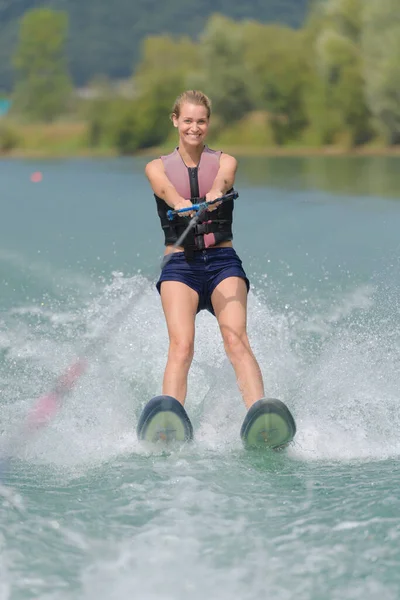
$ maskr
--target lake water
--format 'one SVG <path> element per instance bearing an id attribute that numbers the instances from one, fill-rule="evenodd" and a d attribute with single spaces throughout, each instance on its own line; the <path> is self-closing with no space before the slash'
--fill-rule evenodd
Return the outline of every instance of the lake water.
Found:
<path id="1" fill-rule="evenodd" d="M 0 599 L 101 599 L 182 600 L 227 599 L 255 600 L 398 599 L 400 595 L 400 475 L 399 462 L 400 328 L 399 307 L 400 276 L 400 158 L 313 158 L 241 159 L 236 186 L 240 194 L 235 206 L 234 241 L 250 280 L 249 335 L 264 376 L 267 395 L 285 400 L 297 420 L 298 432 L 293 445 L 283 453 L 251 452 L 242 449 L 239 432 L 245 411 L 213 317 L 204 311 L 197 318 L 196 346 L 186 406 L 195 428 L 195 443 L 170 451 L 143 449 L 134 435 L 139 413 L 147 400 L 160 393 L 168 342 L 159 296 L 154 287 L 163 249 L 155 203 L 143 173 L 145 159 L 38 161 L 0 161 L 0 442 L 14 441 L 0 497 Z M 88 370 L 53 420 L 32 438 L 12 438 L 38 397 L 50 390 L 57 376 L 91 347 Z M 42 171 L 43 181 L 32 184 L 30 176 Z"/>

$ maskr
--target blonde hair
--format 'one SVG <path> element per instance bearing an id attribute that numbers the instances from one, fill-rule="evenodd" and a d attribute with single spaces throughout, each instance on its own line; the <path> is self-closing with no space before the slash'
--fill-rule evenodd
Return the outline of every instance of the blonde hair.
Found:
<path id="1" fill-rule="evenodd" d="M 198 105 L 201 105 L 205 107 L 207 111 L 207 117 L 210 118 L 211 112 L 211 100 L 202 92 L 198 90 L 187 90 L 180 94 L 176 99 L 172 109 L 171 118 L 174 116 L 179 119 L 182 104 L 187 103 Z"/>

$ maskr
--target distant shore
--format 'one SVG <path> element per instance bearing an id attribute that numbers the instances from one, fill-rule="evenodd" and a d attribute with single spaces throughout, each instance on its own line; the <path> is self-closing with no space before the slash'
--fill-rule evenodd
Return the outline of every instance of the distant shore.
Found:
<path id="1" fill-rule="evenodd" d="M 33 149 L 26 150 L 18 148 L 9 152 L 0 152 L 0 160 L 13 159 L 44 159 L 48 160 L 53 159 L 93 158 L 108 158 L 117 157 L 118 155 L 116 151 L 112 149 L 101 149 L 83 148 L 73 152 L 58 150 Z"/>
<path id="2" fill-rule="evenodd" d="M 88 144 L 89 137 L 87 123 L 83 121 L 77 122 L 61 121 L 54 123 L 45 124 L 35 123 L 22 125 L 10 123 L 7 139 L 7 127 L 3 128 L 3 141 L 0 134 L 0 159 L 43 159 L 84 158 L 102 158 L 119 156 L 117 149 L 110 144 L 99 145 L 91 148 Z M 339 144 L 321 147 L 291 146 L 271 146 L 232 144 L 224 144 L 216 139 L 209 142 L 211 148 L 221 148 L 226 152 L 239 157 L 281 157 L 332 156 L 400 156 L 400 145 L 394 146 L 385 146 L 376 141 L 372 144 L 350 148 Z M 170 151 L 174 141 L 167 144 L 139 151 L 129 156 L 136 157 L 155 157 Z"/>
<path id="3" fill-rule="evenodd" d="M 314 147 L 293 147 L 287 146 L 283 147 L 275 146 L 262 147 L 231 146 L 224 146 L 224 151 L 235 156 L 249 157 L 254 156 L 277 157 L 325 156 L 400 156 L 400 145 L 388 147 L 368 146 L 349 148 L 336 146 Z M 138 152 L 135 156 L 157 156 L 161 153 L 165 152 L 165 148 L 153 148 L 145 151 Z M 209 144 L 213 147 L 217 147 L 217 144 Z"/>
<path id="4" fill-rule="evenodd" d="M 87 121 L 59 121 L 52 123 L 37 123 L 23 124 L 12 121 L 6 122 L 2 121 L 0 131 L 0 159 L 46 159 L 85 158 L 114 158 L 119 156 L 117 149 L 109 143 L 101 144 L 91 147 L 88 141 L 90 137 Z M 328 156 L 400 156 L 400 145 L 394 146 L 385 146 L 382 140 L 362 146 L 352 147 L 347 146 L 343 143 L 327 146 L 303 146 L 299 145 L 279 146 L 232 143 L 225 144 L 211 137 L 209 144 L 211 148 L 221 148 L 226 152 L 238 157 L 264 156 L 274 158 L 279 157 Z M 129 156 L 136 157 L 155 157 L 170 151 L 174 143 L 169 140 L 165 144 L 139 151 Z"/>
<path id="5" fill-rule="evenodd" d="M 335 146 L 317 147 L 265 147 L 227 146 L 222 149 L 228 153 L 238 157 L 291 157 L 346 156 L 350 157 L 365 156 L 400 156 L 400 146 L 392 147 L 365 147 L 347 148 Z M 119 156 L 114 148 L 82 148 L 71 151 L 61 149 L 30 148 L 29 150 L 17 148 L 8 152 L 0 152 L 0 159 L 47 159 L 86 158 L 114 158 Z M 155 157 L 166 152 L 166 148 L 151 148 L 126 156 L 137 157 Z M 218 147 L 213 143 L 211 147 Z"/>

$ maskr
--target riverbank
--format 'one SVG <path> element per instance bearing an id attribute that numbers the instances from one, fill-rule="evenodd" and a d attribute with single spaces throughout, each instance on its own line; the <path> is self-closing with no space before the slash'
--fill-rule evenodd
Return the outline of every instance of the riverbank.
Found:
<path id="1" fill-rule="evenodd" d="M 258 157 L 262 156 L 269 157 L 288 157 L 346 156 L 350 157 L 369 156 L 387 156 L 400 157 L 400 147 L 384 147 L 380 148 L 374 147 L 365 147 L 349 149 L 332 146 L 315 148 L 309 147 L 298 148 L 280 147 L 248 147 L 239 146 L 235 147 L 224 147 L 224 152 L 231 154 L 237 157 Z M 9 152 L 0 152 L 0 159 L 47 159 L 88 158 L 117 157 L 118 154 L 114 148 L 85 148 L 81 147 L 72 151 L 68 151 L 64 148 L 52 148 L 51 150 L 47 148 L 17 148 Z M 144 151 L 140 151 L 131 156 L 139 156 L 151 158 L 157 157 L 166 152 L 166 148 L 151 148 Z"/>
<path id="2" fill-rule="evenodd" d="M 360 147 L 350 148 L 335 146 L 313 147 L 295 147 L 287 146 L 283 147 L 275 146 L 224 146 L 224 151 L 238 157 L 264 156 L 269 157 L 290 157 L 315 156 L 400 156 L 400 146 L 390 147 L 364 146 Z M 166 150 L 165 148 L 152 148 L 137 153 L 136 156 L 158 156 Z M 219 147 L 215 144 L 209 145 L 213 147 Z"/>
<path id="3" fill-rule="evenodd" d="M 60 122 L 49 124 L 28 124 L 24 125 L 0 123 L 0 143 L 3 136 L 3 144 L 0 144 L 0 159 L 70 158 L 81 157 L 114 157 L 118 155 L 117 149 L 110 145 L 90 146 L 88 142 L 88 128 L 86 122 Z M 209 143 L 211 147 L 222 147 L 224 151 L 239 157 L 263 156 L 270 157 L 332 156 L 400 156 L 400 146 L 384 146 L 377 143 L 373 144 L 350 148 L 346 146 L 335 145 L 319 147 L 255 145 L 231 144 L 222 144 L 215 140 Z M 171 146 L 161 146 L 139 151 L 134 155 L 152 158 L 169 151 Z"/>

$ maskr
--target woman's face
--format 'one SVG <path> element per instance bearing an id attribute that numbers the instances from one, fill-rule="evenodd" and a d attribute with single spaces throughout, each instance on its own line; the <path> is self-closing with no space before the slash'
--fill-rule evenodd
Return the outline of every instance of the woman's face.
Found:
<path id="1" fill-rule="evenodd" d="M 207 115 L 207 110 L 203 105 L 199 105 L 188 103 L 184 103 L 180 108 L 180 114 L 178 118 L 173 114 L 173 124 L 178 129 L 180 140 L 184 143 L 193 146 L 197 146 L 203 143 L 207 133 L 209 124 L 209 119 Z"/>

